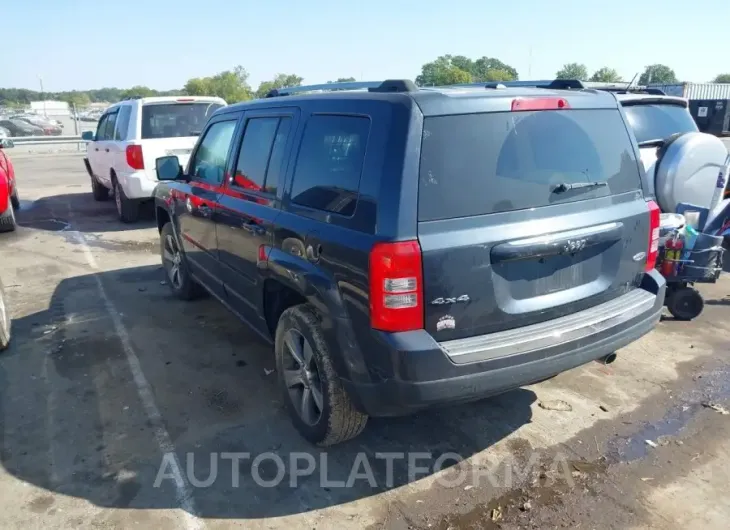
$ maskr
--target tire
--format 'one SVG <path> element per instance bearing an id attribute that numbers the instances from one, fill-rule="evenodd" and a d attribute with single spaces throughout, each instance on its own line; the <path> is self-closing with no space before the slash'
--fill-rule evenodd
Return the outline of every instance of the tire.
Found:
<path id="1" fill-rule="evenodd" d="M 670 294 L 666 303 L 667 308 L 672 316 L 676 319 L 682 321 L 690 321 L 700 315 L 704 307 L 704 301 L 699 291 L 691 287 L 680 287 Z"/>
<path id="2" fill-rule="evenodd" d="M 0 351 L 5 350 L 9 345 L 11 334 L 11 321 L 8 307 L 5 302 L 5 295 L 2 284 L 0 282 Z"/>
<path id="3" fill-rule="evenodd" d="M 177 298 L 184 300 L 192 300 L 201 297 L 205 291 L 192 277 L 184 252 L 180 247 L 178 240 L 174 232 L 172 223 L 168 222 L 163 227 L 160 233 L 160 249 L 163 268 L 165 270 L 166 282 L 170 287 Z M 177 270 L 176 274 L 172 271 Z"/>
<path id="4" fill-rule="evenodd" d="M 15 210 L 19 210 L 21 205 L 20 204 L 17 188 L 16 188 L 10 198 L 10 199 L 12 206 Z"/>
<path id="5" fill-rule="evenodd" d="M 95 201 L 100 202 L 107 201 L 109 198 L 109 190 L 99 182 L 94 176 L 90 176 L 92 192 L 93 197 Z"/>
<path id="6" fill-rule="evenodd" d="M 127 198 L 122 187 L 118 182 L 116 178 L 113 179 L 115 202 L 119 219 L 124 223 L 133 223 L 137 221 L 139 217 L 140 207 L 139 201 Z"/>
<path id="7" fill-rule="evenodd" d="M 17 225 L 13 207 L 11 203 L 4 213 L 0 214 L 0 232 L 10 232 L 15 231 Z"/>
<path id="8" fill-rule="evenodd" d="M 293 424 L 302 437 L 319 447 L 331 446 L 353 438 L 362 432 L 366 425 L 368 416 L 355 408 L 334 370 L 330 354 L 322 333 L 320 324 L 314 309 L 306 303 L 286 309 L 281 316 L 276 329 L 275 350 L 278 382 Z M 293 349 L 301 362 L 297 362 Z"/>

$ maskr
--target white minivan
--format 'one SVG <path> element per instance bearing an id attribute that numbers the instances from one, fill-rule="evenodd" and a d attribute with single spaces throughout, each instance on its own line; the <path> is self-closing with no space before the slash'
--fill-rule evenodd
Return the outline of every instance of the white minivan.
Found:
<path id="1" fill-rule="evenodd" d="M 96 133 L 90 131 L 83 133 L 82 138 L 87 141 L 87 156 L 84 161 L 91 180 L 93 196 L 96 201 L 108 200 L 111 191 L 115 198 L 117 211 L 121 222 L 131 223 L 137 220 L 141 203 L 151 199 L 157 181 L 155 167 L 157 157 L 176 155 L 184 167 L 201 131 L 210 116 L 218 109 L 227 104 L 223 99 L 216 97 L 190 96 L 173 96 L 130 99 L 114 104 L 105 111 L 99 120 Z"/>

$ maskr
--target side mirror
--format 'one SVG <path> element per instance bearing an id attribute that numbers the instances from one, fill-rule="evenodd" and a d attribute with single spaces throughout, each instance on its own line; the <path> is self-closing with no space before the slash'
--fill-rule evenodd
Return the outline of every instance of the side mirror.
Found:
<path id="1" fill-rule="evenodd" d="M 95 137 L 95 133 L 92 131 L 84 131 L 81 136 L 81 139 L 85 141 L 94 141 Z"/>
<path id="2" fill-rule="evenodd" d="M 156 159 L 156 170 L 158 181 L 172 181 L 181 178 L 182 174 L 182 169 L 179 160 L 177 156 L 164 156 Z"/>
<path id="3" fill-rule="evenodd" d="M 1 148 L 5 149 L 14 147 L 14 142 L 11 140 L 7 138 L 3 138 L 1 139 L 0 140 L 0 148 Z"/>

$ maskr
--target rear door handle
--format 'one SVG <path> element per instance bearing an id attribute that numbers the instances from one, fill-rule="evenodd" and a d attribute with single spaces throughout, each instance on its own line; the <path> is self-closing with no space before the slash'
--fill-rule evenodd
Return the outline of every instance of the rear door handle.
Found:
<path id="1" fill-rule="evenodd" d="M 111 151 L 107 148 L 104 150 L 107 152 Z"/>
<path id="2" fill-rule="evenodd" d="M 98 153 L 99 149 L 100 148 L 95 148 L 95 152 L 96 150 Z"/>

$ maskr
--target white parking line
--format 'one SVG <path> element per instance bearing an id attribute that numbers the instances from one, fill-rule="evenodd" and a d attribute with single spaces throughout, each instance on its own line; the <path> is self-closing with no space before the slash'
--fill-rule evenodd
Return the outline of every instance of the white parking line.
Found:
<path id="1" fill-rule="evenodd" d="M 99 275 L 93 275 L 105 307 L 111 318 L 116 334 L 120 340 L 141 401 L 147 416 L 153 427 L 156 440 L 162 454 L 171 454 L 178 470 L 184 469 L 178 459 L 176 449 L 168 433 L 165 428 L 150 385 L 143 372 L 138 357 L 133 349 L 130 337 L 122 321 L 116 308 L 107 295 Z M 185 475 L 181 472 L 179 480 L 175 480 L 176 494 L 176 499 L 179 506 L 184 512 L 185 526 L 188 530 L 196 530 L 203 527 L 203 522 L 196 516 L 197 512 L 190 485 Z M 100 269 L 82 233 L 77 231 L 67 231 L 78 243 L 90 268 L 96 271 Z"/>

